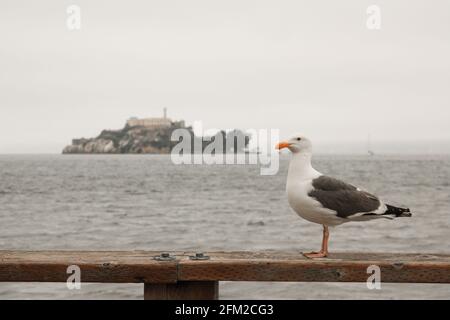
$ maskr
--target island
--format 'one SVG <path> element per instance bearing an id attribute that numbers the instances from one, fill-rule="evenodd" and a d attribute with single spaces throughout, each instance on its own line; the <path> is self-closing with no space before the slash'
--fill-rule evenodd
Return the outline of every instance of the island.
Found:
<path id="1" fill-rule="evenodd" d="M 178 121 L 173 121 L 167 117 L 167 111 L 164 107 L 164 117 L 140 118 L 133 117 L 127 120 L 125 125 L 122 129 L 116 130 L 103 130 L 96 138 L 79 138 L 73 139 L 71 144 L 67 146 L 63 149 L 63 154 L 168 154 L 179 141 L 171 141 L 172 131 L 182 128 L 188 130 L 192 138 L 192 143 L 200 141 L 203 150 L 210 143 L 214 141 L 214 137 L 196 137 L 191 126 L 186 126 L 184 120 Z M 221 130 L 218 134 L 222 134 L 224 143 L 224 151 L 227 139 L 234 142 L 243 137 L 245 144 L 242 148 L 233 143 L 233 147 L 225 152 L 244 152 L 250 140 L 250 136 L 240 130 L 235 129 L 230 131 Z"/>

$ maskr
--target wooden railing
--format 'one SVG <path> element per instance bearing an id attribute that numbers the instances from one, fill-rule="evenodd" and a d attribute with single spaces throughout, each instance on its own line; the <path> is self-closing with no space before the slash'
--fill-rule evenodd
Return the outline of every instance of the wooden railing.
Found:
<path id="1" fill-rule="evenodd" d="M 167 253 L 144 251 L 0 251 L 0 282 L 66 282 L 70 275 L 67 271 L 68 266 L 75 265 L 80 268 L 81 283 L 144 283 L 144 299 L 218 299 L 219 281 L 274 281 L 315 282 L 366 282 L 369 276 L 367 267 L 374 265 L 380 267 L 381 283 L 450 283 L 450 255 L 436 254 L 351 253 L 334 253 L 327 258 L 310 260 L 304 257 L 298 252 L 263 251 L 259 252 L 211 252 L 200 255 L 190 252 L 173 252 Z"/>

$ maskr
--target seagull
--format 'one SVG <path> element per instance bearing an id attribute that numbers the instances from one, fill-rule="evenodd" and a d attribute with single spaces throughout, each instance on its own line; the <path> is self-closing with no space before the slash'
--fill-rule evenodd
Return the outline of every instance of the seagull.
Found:
<path id="1" fill-rule="evenodd" d="M 340 180 L 323 174 L 313 168 L 311 164 L 312 152 L 312 144 L 309 139 L 301 135 L 297 135 L 292 138 L 277 144 L 276 149 L 281 150 L 287 148 L 293 153 L 289 166 L 286 189 L 289 203 L 292 209 L 301 217 L 309 221 L 323 225 L 323 234 L 321 250 L 317 252 L 303 253 L 307 258 L 320 258 L 328 256 L 329 227 L 335 226 L 352 221 L 367 221 L 382 218 L 392 219 L 398 217 L 411 217 L 410 209 L 397 207 L 387 204 L 371 193 Z"/>

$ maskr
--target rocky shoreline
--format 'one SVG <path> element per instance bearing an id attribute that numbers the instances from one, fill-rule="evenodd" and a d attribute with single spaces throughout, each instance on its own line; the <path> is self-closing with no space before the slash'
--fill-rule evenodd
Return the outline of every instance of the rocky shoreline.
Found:
<path id="1" fill-rule="evenodd" d="M 100 135 L 94 138 L 87 138 L 73 139 L 71 145 L 66 146 L 63 150 L 62 154 L 165 154 L 169 153 L 174 143 L 170 141 L 171 135 L 173 131 L 183 127 L 180 122 L 173 122 L 170 127 L 158 128 L 150 128 L 142 126 L 136 126 L 132 127 L 127 125 L 122 129 L 118 130 L 103 130 Z M 186 129 L 193 133 L 191 127 L 186 127 Z"/>

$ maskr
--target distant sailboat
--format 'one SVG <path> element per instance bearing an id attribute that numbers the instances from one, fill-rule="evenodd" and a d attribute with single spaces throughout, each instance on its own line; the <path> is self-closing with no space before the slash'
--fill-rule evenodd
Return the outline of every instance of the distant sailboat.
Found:
<path id="1" fill-rule="evenodd" d="M 374 156 L 375 154 L 375 153 L 372 148 L 371 141 L 371 137 L 369 133 L 367 143 L 367 151 L 369 156 Z"/>

